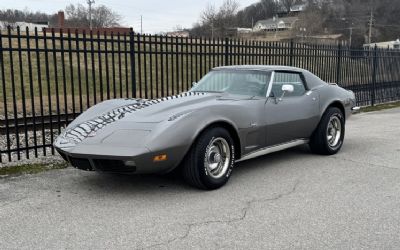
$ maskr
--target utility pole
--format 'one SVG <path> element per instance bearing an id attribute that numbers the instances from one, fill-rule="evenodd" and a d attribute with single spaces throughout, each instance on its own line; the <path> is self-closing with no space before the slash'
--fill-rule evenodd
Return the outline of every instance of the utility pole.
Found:
<path id="1" fill-rule="evenodd" d="M 212 21 L 211 24 L 211 36 L 213 40 L 214 37 L 214 21 Z"/>
<path id="2" fill-rule="evenodd" d="M 92 4 L 96 3 L 95 2 L 95 0 L 87 0 L 87 3 L 89 7 L 89 26 L 91 30 L 92 28 Z"/>
<path id="3" fill-rule="evenodd" d="M 143 34 L 143 15 L 141 15 L 141 32 L 139 33 Z"/>
<path id="4" fill-rule="evenodd" d="M 349 47 L 353 46 L 352 45 L 352 41 L 353 27 L 350 27 L 350 34 L 349 43 Z"/>
<path id="5" fill-rule="evenodd" d="M 372 1 L 371 3 L 371 10 L 370 14 L 369 27 L 369 32 L 368 43 L 371 44 L 372 40 L 372 31 L 374 16 L 372 5 Z"/>

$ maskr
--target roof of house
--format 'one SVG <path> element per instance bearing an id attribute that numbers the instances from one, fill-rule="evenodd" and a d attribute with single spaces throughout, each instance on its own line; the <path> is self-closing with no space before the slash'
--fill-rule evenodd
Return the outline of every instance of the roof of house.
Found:
<path id="1" fill-rule="evenodd" d="M 296 4 L 291 7 L 290 10 L 292 12 L 298 12 L 302 11 L 306 8 L 308 4 L 306 3 L 299 3 L 301 4 Z"/>
<path id="2" fill-rule="evenodd" d="M 396 45 L 400 44 L 400 39 L 399 39 L 392 41 L 388 41 L 380 42 L 372 43 L 368 44 L 368 43 L 363 45 L 364 47 L 369 46 L 369 47 L 378 46 L 385 46 Z"/>
<path id="3" fill-rule="evenodd" d="M 290 8 L 290 10 L 286 9 L 288 8 L 284 6 L 286 5 L 280 4 L 278 6 L 277 13 L 285 13 L 296 12 L 300 12 L 304 11 L 307 7 L 308 6 L 308 2 L 304 2 L 303 0 L 303 2 L 296 4 L 292 5 Z"/>
<path id="4" fill-rule="evenodd" d="M 296 17 L 284 17 L 282 18 L 272 18 L 264 20 L 261 20 L 256 23 L 256 25 L 260 25 L 259 24 L 266 26 L 277 24 L 281 22 L 288 23 L 292 24 L 293 23 L 297 21 L 299 19 Z"/>

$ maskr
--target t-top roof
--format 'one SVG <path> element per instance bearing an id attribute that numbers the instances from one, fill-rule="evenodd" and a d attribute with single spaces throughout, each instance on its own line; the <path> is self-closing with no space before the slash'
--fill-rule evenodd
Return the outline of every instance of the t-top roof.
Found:
<path id="1" fill-rule="evenodd" d="M 279 70 L 298 71 L 305 71 L 305 70 L 300 68 L 294 67 L 285 66 L 273 65 L 235 65 L 231 66 L 223 66 L 214 68 L 214 70 L 251 70 L 266 71 Z"/>

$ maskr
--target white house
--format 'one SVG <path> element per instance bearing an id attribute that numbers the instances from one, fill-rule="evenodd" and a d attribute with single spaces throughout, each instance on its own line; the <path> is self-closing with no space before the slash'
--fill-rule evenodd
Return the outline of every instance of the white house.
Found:
<path id="1" fill-rule="evenodd" d="M 377 48 L 386 49 L 396 49 L 400 50 L 400 39 L 398 39 L 394 41 L 379 42 L 377 43 L 365 44 L 363 45 L 364 49 L 371 49 L 375 48 L 375 45 Z"/>
<path id="2" fill-rule="evenodd" d="M 48 23 L 39 22 L 37 23 L 19 22 L 11 23 L 4 21 L 0 21 L 0 29 L 3 30 L 7 30 L 7 27 L 10 26 L 15 29 L 18 25 L 19 26 L 21 31 L 25 31 L 28 26 L 28 30 L 33 31 L 36 26 L 39 31 L 43 29 L 43 28 L 47 28 L 49 27 Z"/>
<path id="3" fill-rule="evenodd" d="M 186 38 L 190 36 L 190 33 L 187 31 L 181 30 L 183 31 L 174 31 L 165 33 L 167 34 L 167 36 L 175 37 L 179 37 Z"/>
<path id="4" fill-rule="evenodd" d="M 270 19 L 265 20 L 261 20 L 256 23 L 253 29 L 255 32 L 262 31 L 276 31 L 289 30 L 293 28 L 295 23 L 298 19 L 297 17 L 287 17 L 279 18 L 275 17 Z"/>
<path id="5" fill-rule="evenodd" d="M 308 6 L 308 4 L 306 3 L 303 3 L 294 5 L 290 8 L 290 12 L 301 12 L 305 11 L 305 10 Z"/>
<path id="6" fill-rule="evenodd" d="M 237 28 L 237 33 L 244 34 L 253 32 L 252 31 L 252 29 L 250 28 Z"/>

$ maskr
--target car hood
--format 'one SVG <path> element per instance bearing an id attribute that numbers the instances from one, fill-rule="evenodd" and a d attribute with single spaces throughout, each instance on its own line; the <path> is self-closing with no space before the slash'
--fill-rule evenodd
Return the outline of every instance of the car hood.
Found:
<path id="1" fill-rule="evenodd" d="M 155 123 L 161 122 L 168 119 L 172 116 L 188 110 L 193 110 L 204 107 L 214 105 L 217 100 L 221 97 L 221 94 L 213 93 L 196 93 L 190 92 L 179 95 L 162 98 L 154 100 L 144 101 L 143 103 L 145 107 L 134 112 L 127 114 L 124 120 L 127 121 Z"/>
<path id="2" fill-rule="evenodd" d="M 148 124 L 156 124 L 169 119 L 173 119 L 183 113 L 194 111 L 198 109 L 214 106 L 221 102 L 227 103 L 248 98 L 244 96 L 239 96 L 220 93 L 187 92 L 182 94 L 153 100 L 137 99 L 121 99 L 108 101 L 107 105 L 100 104 L 91 108 L 69 126 L 61 136 L 61 139 L 66 139 L 60 142 L 66 147 L 72 146 L 83 141 L 89 137 L 93 137 L 99 134 L 100 130 L 106 130 L 111 131 L 116 129 L 121 124 L 137 127 L 152 127 Z"/>

